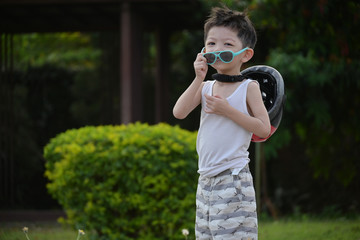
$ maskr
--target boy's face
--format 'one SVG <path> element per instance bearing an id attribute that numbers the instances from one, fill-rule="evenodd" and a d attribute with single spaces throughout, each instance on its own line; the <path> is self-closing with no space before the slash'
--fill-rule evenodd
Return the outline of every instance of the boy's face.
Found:
<path id="1" fill-rule="evenodd" d="M 205 42 L 205 52 L 214 52 L 219 51 L 230 50 L 234 52 L 238 52 L 244 47 L 241 41 L 238 37 L 236 32 L 229 28 L 221 26 L 217 26 L 211 28 L 208 33 L 207 38 Z M 233 61 L 229 63 L 225 63 L 218 59 L 215 63 L 210 66 L 214 67 L 219 73 L 231 75 L 235 75 L 240 74 L 240 67 L 244 61 L 242 60 L 246 54 L 246 50 L 245 52 L 239 55 L 234 57 Z"/>

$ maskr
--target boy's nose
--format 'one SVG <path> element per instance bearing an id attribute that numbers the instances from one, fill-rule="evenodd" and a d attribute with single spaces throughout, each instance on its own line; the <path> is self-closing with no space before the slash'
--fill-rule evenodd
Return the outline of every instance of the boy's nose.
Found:
<path id="1" fill-rule="evenodd" d="M 213 48 L 208 48 L 207 47 L 206 52 L 218 52 L 223 50 L 219 49 L 219 47 L 215 47 Z"/>

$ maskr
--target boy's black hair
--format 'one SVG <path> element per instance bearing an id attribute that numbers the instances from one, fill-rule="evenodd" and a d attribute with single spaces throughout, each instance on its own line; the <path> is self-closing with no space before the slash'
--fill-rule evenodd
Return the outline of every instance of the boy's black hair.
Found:
<path id="1" fill-rule="evenodd" d="M 218 7 L 213 8 L 209 17 L 206 21 L 204 27 L 204 41 L 206 41 L 209 31 L 212 27 L 219 26 L 227 27 L 237 32 L 237 35 L 242 42 L 244 47 L 249 47 L 253 49 L 256 45 L 257 37 L 255 29 L 246 12 L 234 11 L 224 6 L 222 8 Z"/>

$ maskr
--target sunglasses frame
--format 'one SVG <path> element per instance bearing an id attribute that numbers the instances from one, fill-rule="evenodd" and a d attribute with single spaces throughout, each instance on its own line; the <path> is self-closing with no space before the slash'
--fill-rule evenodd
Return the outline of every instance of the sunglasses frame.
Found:
<path id="1" fill-rule="evenodd" d="M 242 53 L 248 49 L 250 48 L 248 47 L 246 47 L 239 51 L 235 53 L 233 51 L 229 50 L 222 51 L 210 52 L 204 53 L 205 49 L 205 47 L 204 46 L 201 52 L 202 53 L 203 53 L 204 58 L 206 54 L 211 54 L 215 55 L 215 57 L 214 61 L 210 63 L 208 61 L 207 64 L 210 65 L 214 64 L 217 60 L 219 58 L 222 62 L 227 63 L 229 63 L 233 61 L 234 57 Z M 223 52 L 228 52 L 232 53 L 232 59 L 229 61 L 225 61 L 221 58 L 220 54 L 225 53 Z"/>

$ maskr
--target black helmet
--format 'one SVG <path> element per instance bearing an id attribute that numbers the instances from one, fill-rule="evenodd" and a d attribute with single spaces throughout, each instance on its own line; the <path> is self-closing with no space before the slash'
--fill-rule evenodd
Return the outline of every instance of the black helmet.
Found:
<path id="1" fill-rule="evenodd" d="M 253 134 L 252 139 L 253 142 L 262 142 L 266 140 L 275 132 L 279 125 L 281 121 L 283 112 L 283 108 L 285 100 L 284 88 L 284 84 L 283 79 L 280 73 L 275 69 L 271 67 L 263 65 L 258 65 L 247 68 L 240 73 L 248 78 L 255 80 L 259 82 L 262 96 L 264 104 L 268 112 L 271 125 L 271 132 L 269 136 L 265 138 L 261 138 Z"/>

